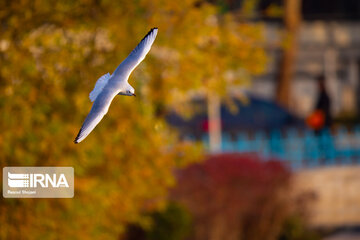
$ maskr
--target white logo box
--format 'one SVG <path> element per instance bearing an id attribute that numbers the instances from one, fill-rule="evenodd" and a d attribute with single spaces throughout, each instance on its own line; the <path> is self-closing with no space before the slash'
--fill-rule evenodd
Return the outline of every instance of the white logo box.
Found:
<path id="1" fill-rule="evenodd" d="M 3 167 L 3 197 L 6 198 L 72 198 L 74 195 L 74 171 L 73 167 Z"/>

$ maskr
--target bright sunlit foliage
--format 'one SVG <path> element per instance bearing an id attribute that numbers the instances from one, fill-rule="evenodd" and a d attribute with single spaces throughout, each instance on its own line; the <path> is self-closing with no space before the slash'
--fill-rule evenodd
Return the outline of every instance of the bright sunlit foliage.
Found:
<path id="1" fill-rule="evenodd" d="M 171 107 L 175 107 L 192 95 L 215 91 L 222 95 L 232 86 L 246 83 L 251 75 L 261 73 L 264 68 L 266 59 L 262 45 L 262 29 L 260 25 L 241 22 L 229 14 L 218 15 L 217 7 L 204 2 L 192 0 L 178 1 L 155 0 L 151 1 L 93 1 L 89 0 L 71 1 L 24 0 L 20 1 L 0 1 L 0 167 L 9 166 L 73 166 L 75 170 L 75 199 L 0 199 L 0 239 L 7 239 L 68 239 L 116 239 L 123 230 L 124 223 L 130 221 L 141 221 L 141 212 L 163 207 L 168 188 L 174 184 L 173 169 L 184 166 L 198 159 L 201 153 L 200 147 L 179 143 L 162 118 L 164 112 Z M 101 75 L 113 71 L 138 43 L 151 27 L 159 27 L 158 36 L 152 49 L 147 57 L 130 77 L 130 83 L 135 87 L 138 98 L 116 97 L 104 119 L 82 144 L 74 145 L 73 140 L 91 107 L 88 95 Z"/>

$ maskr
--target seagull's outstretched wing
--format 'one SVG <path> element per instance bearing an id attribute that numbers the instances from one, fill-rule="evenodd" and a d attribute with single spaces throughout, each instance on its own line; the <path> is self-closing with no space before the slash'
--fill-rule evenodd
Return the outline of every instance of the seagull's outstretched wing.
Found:
<path id="1" fill-rule="evenodd" d="M 95 102 L 94 102 L 90 112 L 86 118 L 77 136 L 73 142 L 78 143 L 85 139 L 90 133 L 97 125 L 108 111 L 110 105 L 113 99 L 116 95 L 116 91 L 115 93 L 107 90 L 103 90 L 96 98 Z"/>
<path id="2" fill-rule="evenodd" d="M 113 74 L 113 75 L 118 76 L 120 75 L 128 77 L 130 74 L 145 57 L 150 50 L 153 43 L 156 37 L 158 30 L 157 28 L 152 28 L 145 36 L 137 46 L 129 55 L 116 69 Z"/>

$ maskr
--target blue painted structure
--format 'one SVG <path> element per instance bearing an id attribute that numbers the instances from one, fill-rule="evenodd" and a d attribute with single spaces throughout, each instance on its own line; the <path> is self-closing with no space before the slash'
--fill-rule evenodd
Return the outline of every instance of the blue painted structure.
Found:
<path id="1" fill-rule="evenodd" d="M 223 103 L 220 109 L 221 120 L 222 128 L 225 133 L 230 133 L 242 131 L 255 131 L 259 129 L 268 130 L 277 128 L 292 127 L 304 128 L 306 125 L 303 120 L 294 115 L 290 112 L 272 101 L 248 94 L 246 94 L 247 102 L 243 102 L 236 98 L 232 98 L 234 107 L 238 110 L 234 112 L 230 111 L 229 106 Z M 188 119 L 186 119 L 174 112 L 169 113 L 166 117 L 167 122 L 171 125 L 177 128 L 182 137 L 190 135 L 195 136 L 197 139 L 207 133 L 208 129 L 207 102 L 203 99 L 193 99 L 191 109 L 194 114 Z"/>
<path id="2" fill-rule="evenodd" d="M 288 129 L 284 131 L 276 130 L 267 132 L 263 131 L 256 131 L 249 133 L 242 132 L 232 135 L 224 133 L 222 141 L 222 152 L 254 152 L 260 154 L 265 160 L 273 158 L 279 159 L 286 162 L 293 169 L 309 168 L 323 166 L 337 165 L 360 164 L 360 125 L 349 130 L 344 127 L 333 130 L 326 129 L 317 134 L 308 129 Z M 208 136 L 205 135 L 202 140 L 208 147 Z"/>

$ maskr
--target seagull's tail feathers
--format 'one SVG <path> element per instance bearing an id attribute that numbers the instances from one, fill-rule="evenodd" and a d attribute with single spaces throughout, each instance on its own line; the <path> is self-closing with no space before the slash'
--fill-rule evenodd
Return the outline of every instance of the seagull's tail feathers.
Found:
<path id="1" fill-rule="evenodd" d="M 93 90 L 90 92 L 89 97 L 92 103 L 93 102 L 94 102 L 100 93 L 108 82 L 111 77 L 112 76 L 108 73 L 106 73 L 98 79 Z"/>

